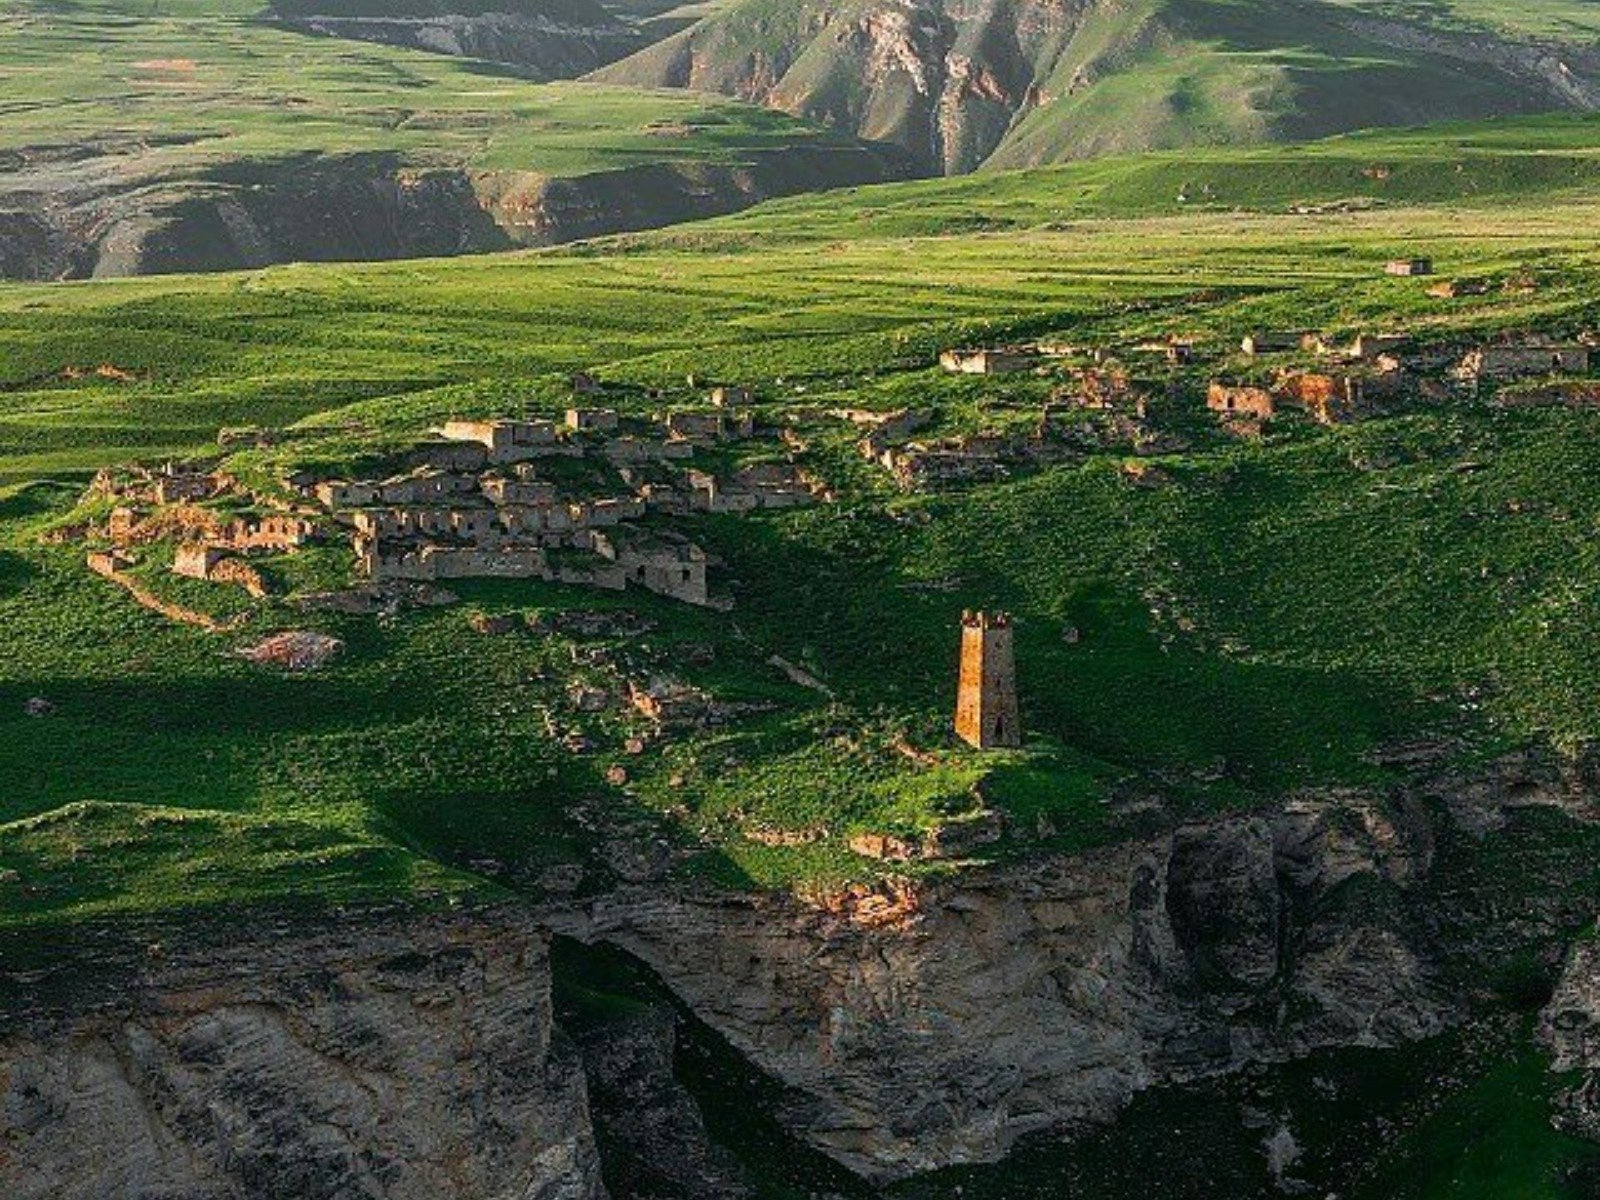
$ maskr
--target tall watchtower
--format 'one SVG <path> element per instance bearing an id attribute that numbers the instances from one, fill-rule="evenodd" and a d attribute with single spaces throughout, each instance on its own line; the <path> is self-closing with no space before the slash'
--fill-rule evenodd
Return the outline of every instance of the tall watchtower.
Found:
<path id="1" fill-rule="evenodd" d="M 967 612 L 963 613 L 961 656 L 955 727 L 957 735 L 977 749 L 1012 748 L 1021 746 L 1021 729 L 1017 697 L 1011 620 L 1008 613 Z"/>

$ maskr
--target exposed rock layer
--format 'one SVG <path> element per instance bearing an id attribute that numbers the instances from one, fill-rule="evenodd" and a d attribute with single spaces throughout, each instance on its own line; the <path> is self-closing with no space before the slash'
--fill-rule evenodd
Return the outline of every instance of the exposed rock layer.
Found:
<path id="1" fill-rule="evenodd" d="M 855 1170 L 878 1179 L 1001 1156 L 1022 1133 L 1110 1118 L 1140 1089 L 1336 1045 L 1391 1045 L 1442 1030 L 1459 1012 L 1404 919 L 1344 903 L 1356 879 L 1402 889 L 1427 872 L 1432 846 L 1429 824 L 1414 807 L 1394 812 L 1362 796 L 1296 803 L 1274 817 L 1220 821 L 1074 858 L 991 872 L 930 889 L 897 906 L 809 907 L 797 902 L 637 891 L 600 899 L 570 927 L 585 937 L 614 941 L 646 962 L 702 1017 L 759 1065 L 805 1095 L 785 1119 L 803 1136 Z"/>
<path id="2" fill-rule="evenodd" d="M 391 154 L 368 154 L 235 164 L 203 178 L 145 178 L 111 146 L 74 158 L 45 149 L 0 164 L 0 278 L 57 279 L 254 268 L 287 261 L 359 261 L 462 254 L 548 245 L 728 213 L 772 197 L 827 187 L 883 181 L 904 174 L 904 164 L 889 153 L 843 143 L 754 152 L 738 163 L 661 162 L 567 178 L 552 178 L 532 172 L 409 168 Z"/>
<path id="3" fill-rule="evenodd" d="M 77 1197 L 161 1196 L 164 1200 L 368 1197 L 425 1200 L 597 1200 L 602 1196 L 581 1068 L 553 1029 L 545 939 L 520 918 L 497 910 L 453 917 L 366 916 L 309 934 L 277 928 L 234 940 L 172 948 L 143 962 L 111 963 L 71 981 L 40 980 L 37 1004 L 0 1009 L 0 1194 L 14 1200 Z"/>
<path id="4" fill-rule="evenodd" d="M 526 915 L 366 916 L 317 933 L 270 926 L 236 942 L 190 940 L 180 952 L 77 959 L 40 978 L 0 977 L 0 1193 L 22 1197 L 130 1194 L 143 1187 L 180 1200 L 218 1195 L 598 1197 L 595 1125 L 615 1176 L 653 1194 L 741 1197 L 748 1186 L 739 1168 L 715 1146 L 689 1094 L 673 1079 L 673 1015 L 649 1006 L 576 1023 L 583 1064 L 553 1027 L 541 926 L 620 946 L 641 960 L 704 1022 L 783 1086 L 778 1116 L 793 1134 L 878 1182 L 952 1164 L 997 1160 L 1025 1134 L 1108 1121 L 1139 1091 L 1344 1046 L 1387 1047 L 1442 1031 L 1470 1013 L 1501 968 L 1533 957 L 1546 966 L 1575 923 L 1594 918 L 1593 896 L 1564 884 L 1588 871 L 1593 844 L 1576 823 L 1592 817 L 1593 763 L 1512 755 L 1475 776 L 1384 794 L 1325 792 L 1295 797 L 1269 811 L 1191 823 L 1089 852 L 967 872 L 937 885 L 892 883 L 803 899 L 685 890 L 659 878 Z M 1574 951 L 1542 1025 L 1560 1068 L 1584 1072 L 1562 1112 L 1569 1129 L 1600 1134 L 1594 1079 L 1600 1074 L 1600 958 L 1592 941 Z M 1491 852 L 1501 868 L 1479 875 L 1474 864 Z"/>

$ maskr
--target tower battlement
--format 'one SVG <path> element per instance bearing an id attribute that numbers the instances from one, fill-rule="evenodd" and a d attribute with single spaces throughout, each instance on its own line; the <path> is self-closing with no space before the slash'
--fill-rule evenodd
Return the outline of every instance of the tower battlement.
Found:
<path id="1" fill-rule="evenodd" d="M 1021 746 L 1021 726 L 1017 699 L 1011 617 L 1005 612 L 968 611 L 963 613 L 961 655 L 955 729 L 958 736 L 977 749 L 1012 748 Z"/>

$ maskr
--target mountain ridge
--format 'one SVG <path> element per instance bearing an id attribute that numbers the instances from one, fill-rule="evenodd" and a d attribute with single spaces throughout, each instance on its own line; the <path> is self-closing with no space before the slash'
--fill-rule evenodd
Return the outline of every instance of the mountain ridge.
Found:
<path id="1" fill-rule="evenodd" d="M 1461 27 L 1318 0 L 1280 2 L 1264 20 L 1258 10 L 1223 0 L 854 0 L 838 6 L 816 0 L 741 0 L 656 44 L 590 75 L 603 82 L 722 92 L 898 145 L 916 156 L 929 174 L 956 174 L 987 167 L 1021 167 L 1107 154 L 1206 145 L 1300 140 L 1368 127 L 1600 107 L 1600 51 L 1580 34 L 1563 41 L 1521 30 Z"/>

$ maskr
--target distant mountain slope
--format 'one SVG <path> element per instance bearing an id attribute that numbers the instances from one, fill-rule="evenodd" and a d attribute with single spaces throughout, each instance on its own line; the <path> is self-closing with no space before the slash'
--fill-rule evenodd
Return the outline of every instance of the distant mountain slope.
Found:
<path id="1" fill-rule="evenodd" d="M 495 74 L 483 64 L 293 34 L 205 0 L 183 14 L 151 18 L 116 3 L 66 13 L 25 4 L 0 13 L 0 77 L 7 87 L 0 111 L 0 278 L 45 279 L 252 267 L 290 260 L 360 260 L 455 254 L 552 243 L 730 212 L 770 196 L 899 177 L 906 168 L 894 155 L 777 113 L 717 98 L 563 83 L 537 84 Z"/>
<path id="2" fill-rule="evenodd" d="M 592 0 L 271 0 L 267 16 L 285 27 L 302 32 L 405 47 L 514 65 L 539 79 L 574 78 L 641 49 L 654 39 L 639 27 Z"/>
<path id="3" fill-rule="evenodd" d="M 1155 148 L 1292 140 L 1366 127 L 1600 106 L 1600 33 L 1586 24 L 1554 22 L 1555 0 L 1520 3 L 1525 20 L 1489 24 L 1481 8 L 1445 4 L 1373 7 L 1323 0 L 882 0 L 739 0 L 689 28 L 595 74 L 604 81 L 724 92 L 829 123 L 912 151 L 929 173 L 959 173 L 983 166 L 1012 167 Z"/>

